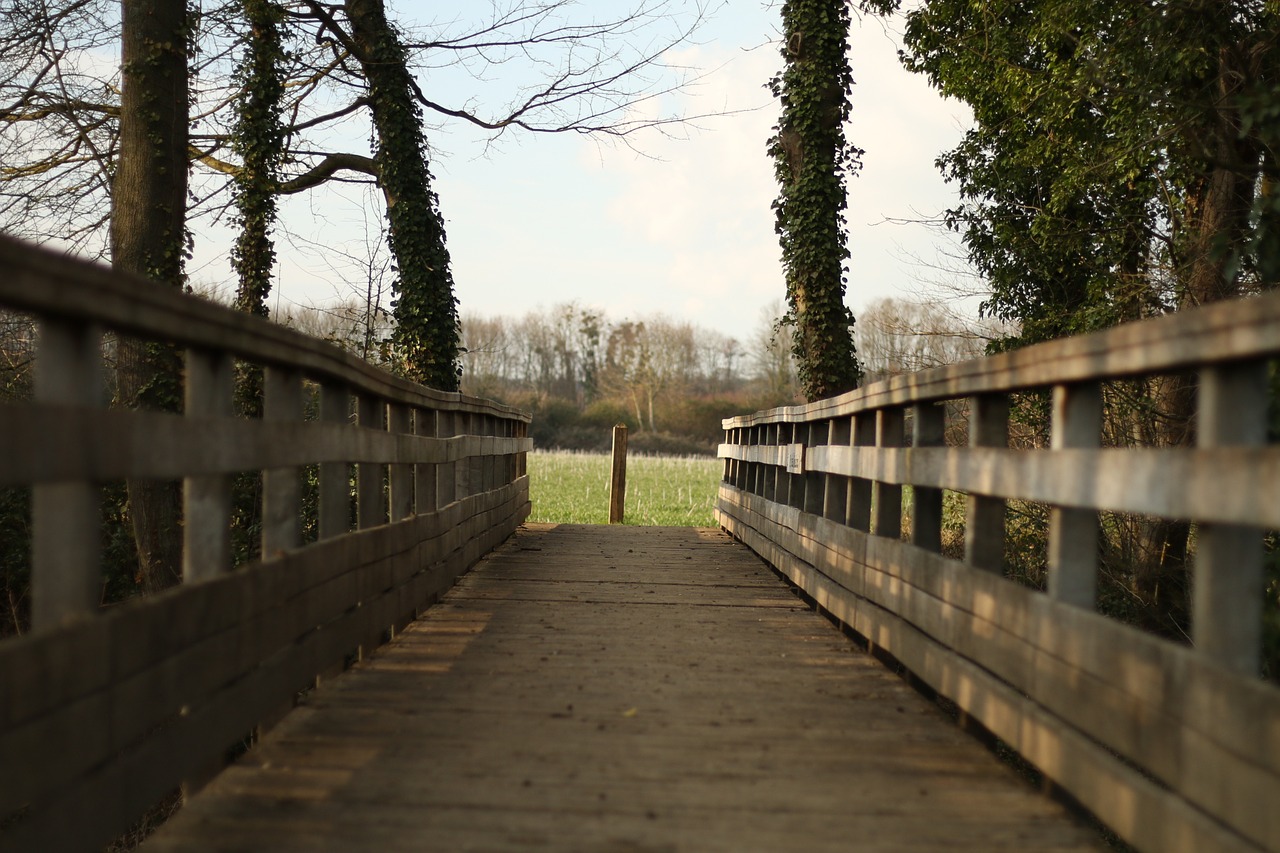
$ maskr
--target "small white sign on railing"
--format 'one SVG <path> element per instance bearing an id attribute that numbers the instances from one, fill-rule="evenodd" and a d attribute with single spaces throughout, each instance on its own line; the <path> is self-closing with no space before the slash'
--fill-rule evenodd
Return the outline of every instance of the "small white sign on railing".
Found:
<path id="1" fill-rule="evenodd" d="M 804 465 L 805 445 L 800 443 L 793 443 L 786 446 L 785 460 L 786 469 L 789 474 L 800 474 L 804 473 Z"/>

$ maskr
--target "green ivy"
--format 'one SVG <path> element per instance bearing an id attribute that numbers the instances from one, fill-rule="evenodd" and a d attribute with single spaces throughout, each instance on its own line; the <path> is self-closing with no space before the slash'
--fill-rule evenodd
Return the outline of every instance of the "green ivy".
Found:
<path id="1" fill-rule="evenodd" d="M 847 57 L 850 10 L 845 0 L 788 0 L 782 6 L 784 70 L 770 81 L 771 92 L 781 101 L 782 114 L 768 145 L 780 191 L 774 205 L 790 308 L 786 320 L 794 326 L 793 345 L 801 388 L 810 401 L 856 388 L 862 377 L 853 342 L 854 317 L 844 302 L 846 284 L 842 263 L 849 257 L 845 218 L 847 177 L 860 169 L 862 151 L 845 140 L 843 126 L 850 114 L 849 93 L 854 81 Z"/>
<path id="2" fill-rule="evenodd" d="M 284 85 L 282 67 L 287 55 L 282 47 L 281 26 L 284 15 L 283 9 L 270 0 L 241 0 L 240 8 L 246 27 L 241 43 L 241 58 L 235 74 L 242 93 L 236 104 L 234 127 L 231 136 L 231 147 L 241 160 L 241 166 L 234 176 L 233 191 L 237 237 L 231 253 L 231 262 L 239 278 L 236 302 L 236 308 L 263 317 L 268 316 L 267 303 L 275 261 L 275 252 L 271 234 L 276 218 L 276 195 L 280 170 L 285 154 L 285 133 L 281 120 Z"/>
<path id="3" fill-rule="evenodd" d="M 409 70 L 407 54 L 397 33 L 387 19 L 381 0 L 352 0 L 346 6 L 369 90 L 368 95 L 376 135 L 375 158 L 387 207 L 390 246 L 396 265 L 393 311 L 396 324 L 392 339 L 392 363 L 405 377 L 442 390 L 456 391 L 462 370 L 458 359 L 460 328 L 449 257 L 437 193 L 433 192 L 420 106 L 414 96 L 414 82 Z"/>

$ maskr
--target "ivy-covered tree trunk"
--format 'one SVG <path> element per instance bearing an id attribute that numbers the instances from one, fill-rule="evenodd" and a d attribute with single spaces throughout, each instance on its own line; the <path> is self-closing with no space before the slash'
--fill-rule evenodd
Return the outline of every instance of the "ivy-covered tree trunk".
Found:
<path id="1" fill-rule="evenodd" d="M 185 223 L 188 165 L 188 14 L 185 0 L 122 0 L 122 81 L 119 152 L 113 181 L 110 232 L 112 267 L 180 287 L 184 281 Z M 128 484 L 128 513 L 136 542 L 139 562 L 138 581 L 145 590 L 154 590 L 173 584 L 181 577 L 181 529 L 180 491 L 177 483 L 131 480 Z M 120 404 L 178 412 L 181 408 L 181 357 L 171 346 L 124 340 L 118 351 L 117 384 Z"/>
<path id="2" fill-rule="evenodd" d="M 236 76 L 243 92 L 236 105 L 236 122 L 230 145 L 242 162 L 234 178 L 237 236 L 230 256 L 238 277 L 236 308 L 263 317 L 268 316 L 267 302 L 275 263 L 275 252 L 271 234 L 276 218 L 276 199 L 280 167 L 284 157 L 285 134 L 281 122 L 281 103 L 284 92 L 282 62 L 281 23 L 284 11 L 271 0 L 241 0 L 241 11 L 247 30 L 242 45 L 243 51 Z"/>
<path id="3" fill-rule="evenodd" d="M 853 81 L 846 54 L 850 17 L 847 0 L 787 0 L 782 7 L 784 70 L 770 82 L 773 94 L 781 99 L 782 115 L 769 146 L 781 192 L 774 205 L 787 283 L 790 321 L 794 324 L 793 347 L 802 391 L 810 401 L 854 389 L 862 379 L 853 341 L 854 317 L 844 302 L 845 282 L 842 266 L 847 256 L 845 220 L 846 195 L 845 176 L 859 168 L 861 151 L 845 141 L 843 126 L 849 115 L 848 94 Z"/>
<path id="4" fill-rule="evenodd" d="M 272 0 L 241 0 L 240 11 L 246 28 L 236 77 L 243 93 L 236 105 L 231 147 L 241 161 L 233 183 L 237 233 L 230 260 L 238 278 L 235 307 L 263 318 L 270 316 L 267 303 L 276 261 L 272 231 L 276 221 L 280 168 L 284 160 L 286 136 L 281 119 L 284 84 L 282 33 L 283 9 Z M 262 476 L 255 471 L 236 476 L 233 488 L 233 549 L 236 562 L 247 562 L 259 557 L 262 504 Z M 240 364 L 236 379 L 236 405 L 243 417 L 258 418 L 263 414 L 263 369 L 258 365 Z"/>
<path id="5" fill-rule="evenodd" d="M 408 378 L 442 390 L 458 390 L 461 369 L 458 359 L 460 328 L 443 223 L 432 187 L 420 112 L 403 45 L 386 16 L 383 0 L 347 0 L 353 45 L 369 88 L 368 96 L 377 141 L 375 159 L 387 208 L 390 247 L 397 265 L 394 344 L 395 361 Z"/>

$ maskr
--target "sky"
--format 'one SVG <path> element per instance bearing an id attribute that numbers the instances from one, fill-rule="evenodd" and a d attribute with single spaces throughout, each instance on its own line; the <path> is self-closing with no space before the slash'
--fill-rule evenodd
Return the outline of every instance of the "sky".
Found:
<path id="1" fill-rule="evenodd" d="M 602 310 L 614 321 L 663 313 L 746 341 L 760 330 L 763 317 L 786 296 L 771 205 L 777 191 L 765 146 L 778 112 L 764 85 L 781 64 L 775 43 L 780 3 L 769 8 L 765 0 L 732 0 L 717 7 L 713 18 L 668 59 L 707 74 L 679 103 L 667 98 L 660 106 L 692 113 L 733 113 L 701 120 L 672 139 L 653 134 L 632 140 L 639 151 L 575 134 L 505 134 L 496 145 L 458 125 L 429 128 L 435 183 L 446 228 L 456 291 L 462 315 L 515 316 L 569 302 Z M 907 73 L 897 62 L 896 22 L 869 18 L 854 22 L 851 56 L 855 77 L 849 138 L 865 151 L 863 173 L 849 182 L 849 282 L 846 302 L 856 311 L 878 297 L 917 296 L 944 275 L 935 271 L 959 251 L 952 234 L 911 220 L 934 219 L 956 200 L 932 163 L 959 140 L 970 118 L 962 104 L 941 100 L 924 79 Z M 292 230 L 328 247 L 350 242 L 349 254 L 360 255 L 366 234 L 376 227 L 378 198 L 357 192 L 345 200 L 334 196 L 289 199 L 282 212 Z M 283 247 L 276 305 L 313 304 L 358 296 L 358 275 L 313 252 Z M 422 74 L 423 90 L 463 103 L 473 82 L 445 67 Z M 391 7 L 409 25 L 428 20 L 435 3 L 403 0 Z M 220 278 L 215 237 L 197 257 L 197 277 Z M 624 0 L 596 0 L 578 5 L 598 16 L 633 4 Z M 513 66 L 505 83 L 518 84 L 521 71 Z"/>

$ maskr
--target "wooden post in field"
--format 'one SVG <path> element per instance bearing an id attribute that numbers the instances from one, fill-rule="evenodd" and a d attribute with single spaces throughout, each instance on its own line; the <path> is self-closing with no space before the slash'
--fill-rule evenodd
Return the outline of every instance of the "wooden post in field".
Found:
<path id="1" fill-rule="evenodd" d="M 612 467 L 610 491 L 609 516 L 609 524 L 622 523 L 624 514 L 628 430 L 625 423 L 619 423 L 613 428 L 612 447 Z"/>

